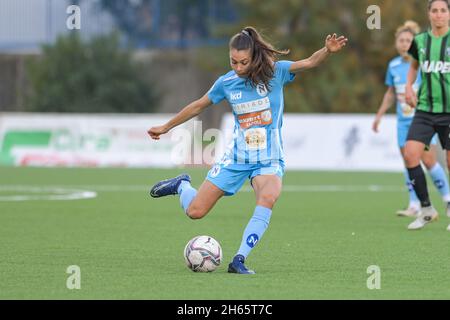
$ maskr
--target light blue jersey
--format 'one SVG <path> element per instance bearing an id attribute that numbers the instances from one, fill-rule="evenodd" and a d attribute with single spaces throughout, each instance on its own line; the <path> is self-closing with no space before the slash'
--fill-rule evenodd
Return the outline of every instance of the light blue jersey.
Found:
<path id="1" fill-rule="evenodd" d="M 398 147 L 403 148 L 406 144 L 408 132 L 415 113 L 415 109 L 409 106 L 406 102 L 405 96 L 407 77 L 410 66 L 410 62 L 406 61 L 400 55 L 390 61 L 387 69 L 385 83 L 388 86 L 393 86 L 395 90 L 396 98 L 397 129 Z M 419 72 L 413 87 L 416 93 L 421 84 L 421 76 Z M 431 142 L 433 145 L 437 144 L 437 138 L 435 134 Z"/>
<path id="2" fill-rule="evenodd" d="M 235 122 L 233 140 L 227 149 L 221 162 L 227 165 L 240 164 L 264 164 L 284 161 L 284 156 L 281 133 L 283 111 L 284 107 L 283 86 L 294 79 L 295 75 L 288 71 L 293 61 L 279 61 L 275 63 L 274 76 L 270 82 L 270 92 L 264 84 L 259 84 L 256 88 L 252 87 L 250 82 L 246 82 L 246 78 L 241 78 L 232 70 L 217 80 L 208 93 L 209 98 L 215 105 L 225 99 L 231 104 Z"/>
<path id="3" fill-rule="evenodd" d="M 406 121 L 410 123 L 411 122 L 415 112 L 415 109 L 410 107 L 405 100 L 405 90 L 407 81 L 407 77 L 410 66 L 410 62 L 406 61 L 400 56 L 398 56 L 390 61 L 387 71 L 386 75 L 385 84 L 388 86 L 392 86 L 395 88 L 396 98 L 397 103 L 396 106 L 397 118 L 398 122 Z M 417 92 L 421 81 L 419 72 L 417 78 L 412 88 Z"/>

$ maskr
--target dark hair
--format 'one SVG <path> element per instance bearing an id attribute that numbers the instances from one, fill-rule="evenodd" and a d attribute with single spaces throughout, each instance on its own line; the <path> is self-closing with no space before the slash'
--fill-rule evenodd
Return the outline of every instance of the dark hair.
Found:
<path id="1" fill-rule="evenodd" d="M 442 1 L 446 2 L 449 9 L 450 9 L 450 4 L 449 0 L 428 0 L 428 10 L 430 10 L 433 3 L 437 1 Z"/>
<path id="2" fill-rule="evenodd" d="M 284 55 L 289 53 L 289 50 L 282 51 L 274 49 L 272 45 L 264 40 L 255 28 L 249 26 L 244 28 L 241 32 L 232 37 L 229 44 L 230 49 L 242 50 L 246 50 L 250 49 L 250 53 L 252 60 L 249 69 L 248 77 L 247 81 L 250 81 L 252 86 L 255 87 L 262 82 L 268 90 L 270 90 L 269 83 L 274 75 L 274 63 L 277 55 Z"/>

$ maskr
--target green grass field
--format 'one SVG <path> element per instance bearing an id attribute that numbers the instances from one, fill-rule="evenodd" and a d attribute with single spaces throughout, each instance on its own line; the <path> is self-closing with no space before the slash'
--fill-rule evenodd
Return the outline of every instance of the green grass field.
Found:
<path id="1" fill-rule="evenodd" d="M 247 260 L 249 266 L 258 273 L 252 277 L 226 273 L 227 265 L 239 246 L 242 233 L 256 205 L 248 184 L 237 196 L 222 199 L 209 215 L 202 220 L 192 221 L 185 216 L 179 205 L 178 196 L 152 200 L 148 195 L 148 186 L 161 179 L 178 174 L 181 170 L 143 169 L 74 169 L 0 168 L 0 299 L 450 299 L 450 232 L 446 231 L 449 220 L 444 213 L 444 207 L 433 187 L 429 184 L 433 201 L 441 216 L 440 220 L 419 231 L 407 231 L 406 226 L 412 219 L 395 217 L 395 211 L 406 204 L 407 196 L 403 189 L 403 174 L 364 173 L 286 172 L 284 180 L 285 189 L 274 210 L 269 229 Z M 224 261 L 217 271 L 207 274 L 192 273 L 184 264 L 183 249 L 188 240 L 200 234 L 211 235 L 221 242 L 224 253 Z M 48 200 L 8 201 L 9 197 L 26 196 L 39 197 L 72 189 L 97 192 L 97 198 L 61 201 Z M 81 290 L 70 290 L 66 288 L 67 268 L 70 264 L 81 267 Z M 368 290 L 367 285 L 367 267 L 377 265 L 381 270 L 381 290 Z M 204 178 L 207 170 L 188 169 L 197 188 Z"/>

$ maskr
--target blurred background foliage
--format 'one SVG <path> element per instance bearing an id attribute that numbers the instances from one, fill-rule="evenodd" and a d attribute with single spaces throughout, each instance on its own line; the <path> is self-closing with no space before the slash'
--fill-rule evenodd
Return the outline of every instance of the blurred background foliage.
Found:
<path id="1" fill-rule="evenodd" d="M 133 61 L 129 50 L 125 49 L 119 45 L 119 38 L 117 34 L 95 37 L 88 40 L 82 39 L 75 33 L 68 36 L 58 38 L 55 44 L 44 46 L 41 55 L 37 58 L 32 58 L 27 61 L 31 90 L 26 103 L 26 111 L 45 112 L 102 112 L 135 112 L 140 113 L 153 111 L 158 102 L 159 97 L 151 79 L 147 78 L 149 70 L 144 64 Z"/>
<path id="2" fill-rule="evenodd" d="M 228 39 L 247 25 L 255 26 L 277 48 L 290 50 L 290 54 L 279 59 L 297 60 L 306 58 L 322 47 L 327 34 L 335 33 L 348 37 L 349 43 L 343 51 L 334 55 L 318 68 L 298 74 L 296 81 L 285 89 L 286 111 L 291 112 L 326 113 L 357 113 L 376 112 L 385 90 L 384 79 L 388 62 L 397 55 L 394 45 L 396 28 L 409 19 L 416 20 L 424 30 L 428 27 L 426 0 L 221 0 L 97 0 L 97 5 L 111 16 L 115 23 L 116 32 L 111 35 L 85 39 L 72 34 L 59 37 L 57 42 L 45 45 L 40 56 L 27 64 L 27 72 L 31 84 L 30 95 L 26 102 L 28 111 L 127 112 L 175 112 L 194 99 L 205 93 L 216 78 L 229 70 Z M 368 30 L 366 23 L 370 15 L 366 9 L 372 5 L 378 5 L 381 10 L 381 30 Z M 140 51 L 152 52 L 153 59 L 142 59 L 139 63 L 133 57 Z M 178 84 L 176 78 L 191 78 L 190 83 Z M 193 77 L 194 69 L 203 74 Z M 80 5 L 89 0 L 77 0 Z M 170 61 L 181 61 L 177 65 Z"/>
<path id="3" fill-rule="evenodd" d="M 234 0 L 242 15 L 239 25 L 223 29 L 230 35 L 238 32 L 247 25 L 251 25 L 262 31 L 266 39 L 280 49 L 290 49 L 290 55 L 279 59 L 299 60 L 308 57 L 323 46 L 327 34 L 337 33 L 349 37 L 349 43 L 343 51 L 330 57 L 324 64 L 317 69 L 298 74 L 297 80 L 285 88 L 286 111 L 293 112 L 324 113 L 363 113 L 376 111 L 385 91 L 384 80 L 388 62 L 397 55 L 394 44 L 395 40 L 394 35 L 398 26 L 408 19 L 413 19 L 426 30 L 428 23 L 426 6 L 427 0 L 394 1 L 390 0 L 377 1 L 371 0 L 305 0 L 301 1 L 287 0 L 270 1 L 266 0 Z M 212 71 L 219 69 L 223 72 L 229 69 L 227 46 L 222 49 L 201 50 L 200 64 Z M 369 30 L 365 24 L 369 16 L 366 9 L 371 5 L 378 5 L 381 10 L 381 30 Z"/>

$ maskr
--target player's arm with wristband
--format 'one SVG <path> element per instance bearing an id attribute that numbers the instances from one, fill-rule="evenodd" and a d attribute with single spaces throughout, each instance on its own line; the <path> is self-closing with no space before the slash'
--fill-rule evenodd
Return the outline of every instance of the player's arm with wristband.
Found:
<path id="1" fill-rule="evenodd" d="M 338 35 L 334 34 L 332 35 L 328 35 L 325 41 L 325 46 L 321 49 L 317 51 L 307 59 L 296 61 L 292 64 L 289 70 L 292 73 L 294 73 L 316 67 L 322 63 L 329 55 L 329 54 L 337 52 L 341 50 L 346 44 L 348 40 L 345 36 L 336 37 Z"/>
<path id="2" fill-rule="evenodd" d="M 175 127 L 189 120 L 198 115 L 206 108 L 212 104 L 212 102 L 206 93 L 202 98 L 194 101 L 186 106 L 174 117 L 165 124 L 160 126 L 152 127 L 147 131 L 151 138 L 155 140 L 159 140 L 161 135 L 166 133 Z"/>

